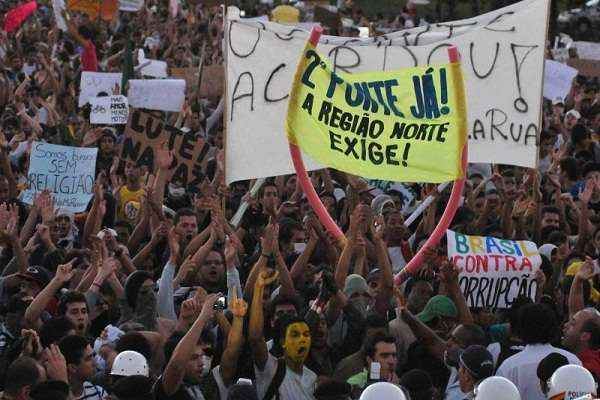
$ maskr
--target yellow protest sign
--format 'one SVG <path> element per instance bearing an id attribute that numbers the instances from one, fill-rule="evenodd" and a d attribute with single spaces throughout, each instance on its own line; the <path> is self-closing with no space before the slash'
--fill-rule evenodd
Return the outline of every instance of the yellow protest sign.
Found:
<path id="1" fill-rule="evenodd" d="M 350 74 L 334 70 L 329 60 L 317 52 L 311 44 L 307 43 L 300 60 L 291 92 L 286 123 L 287 137 L 313 159 L 327 166 L 372 179 L 409 182 L 429 182 L 436 183 L 454 180 L 465 175 L 460 162 L 463 147 L 466 141 L 466 107 L 461 69 L 459 63 L 404 69 L 396 71 Z"/>

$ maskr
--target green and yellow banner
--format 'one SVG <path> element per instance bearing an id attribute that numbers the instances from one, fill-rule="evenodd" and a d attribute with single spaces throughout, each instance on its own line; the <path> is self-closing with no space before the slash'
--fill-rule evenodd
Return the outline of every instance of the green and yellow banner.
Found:
<path id="1" fill-rule="evenodd" d="M 288 138 L 314 160 L 326 166 L 368 178 L 407 182 L 427 182 L 436 183 L 455 180 L 464 176 L 461 164 L 461 153 L 466 140 L 467 120 L 463 79 L 460 64 L 456 63 L 432 66 L 409 68 L 396 71 L 349 74 L 335 70 L 329 60 L 317 52 L 314 46 L 308 41 L 298 66 L 290 97 L 286 125 Z"/>

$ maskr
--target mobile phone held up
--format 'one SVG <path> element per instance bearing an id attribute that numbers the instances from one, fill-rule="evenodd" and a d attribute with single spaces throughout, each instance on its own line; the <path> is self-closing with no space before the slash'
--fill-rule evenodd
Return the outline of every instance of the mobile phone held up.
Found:
<path id="1" fill-rule="evenodd" d="M 214 310 L 225 310 L 227 307 L 227 300 L 225 296 L 223 296 L 218 298 L 213 307 Z"/>

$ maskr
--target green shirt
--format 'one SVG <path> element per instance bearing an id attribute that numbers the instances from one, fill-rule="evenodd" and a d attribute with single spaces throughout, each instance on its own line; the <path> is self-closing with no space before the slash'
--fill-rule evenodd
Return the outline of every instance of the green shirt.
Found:
<path id="1" fill-rule="evenodd" d="M 361 388 L 362 389 L 366 387 L 367 385 L 368 377 L 368 373 L 367 369 L 363 369 L 363 371 L 350 377 L 347 381 L 350 385 Z"/>

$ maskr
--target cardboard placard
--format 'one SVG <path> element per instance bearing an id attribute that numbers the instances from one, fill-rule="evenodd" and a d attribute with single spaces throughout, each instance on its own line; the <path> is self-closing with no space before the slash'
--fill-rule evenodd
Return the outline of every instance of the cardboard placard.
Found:
<path id="1" fill-rule="evenodd" d="M 577 59 L 570 59 L 569 59 L 566 64 L 578 70 L 579 74 L 583 76 L 590 77 L 600 77 L 600 61 L 593 60 Z"/>
<path id="2" fill-rule="evenodd" d="M 200 91 L 201 96 L 211 98 L 220 98 L 224 93 L 224 65 L 210 65 L 208 66 L 204 66 L 202 70 L 202 80 L 201 84 Z"/>
<path id="3" fill-rule="evenodd" d="M 90 99 L 91 108 L 90 119 L 90 124 L 105 124 L 110 125 L 115 124 L 127 124 L 128 120 L 129 110 L 128 100 L 125 96 L 119 95 L 118 96 L 98 97 Z"/>
<path id="4" fill-rule="evenodd" d="M 199 69 L 196 67 L 189 67 L 187 68 L 171 68 L 171 77 L 179 79 L 184 79 L 186 82 L 186 87 L 190 90 L 195 90 L 198 85 L 198 81 Z"/>
<path id="5" fill-rule="evenodd" d="M 92 197 L 95 178 L 95 169 L 98 149 L 55 145 L 43 142 L 33 142 L 27 179 L 27 188 L 23 193 L 22 201 L 28 204 L 33 204 L 34 196 L 46 189 L 50 190 L 54 200 L 55 208 L 75 213 L 85 211 Z"/>
<path id="6" fill-rule="evenodd" d="M 448 242 L 448 256 L 459 269 L 459 283 L 469 307 L 481 307 L 489 309 L 504 308 L 509 308 L 516 297 L 522 295 L 534 300 L 537 288 L 535 274 L 540 268 L 542 261 L 539 251 L 535 243 L 528 241 L 518 241 L 491 237 L 471 236 L 448 230 L 447 234 Z"/>
<path id="7" fill-rule="evenodd" d="M 184 187 L 199 186 L 203 180 L 209 146 L 203 139 L 197 137 L 191 132 L 184 132 L 174 127 L 164 124 L 162 120 L 149 113 L 133 109 L 130 113 L 128 124 L 125 130 L 125 137 L 121 151 L 121 159 L 125 161 L 131 161 L 141 165 L 146 165 L 151 171 L 155 171 L 155 151 L 165 143 L 174 152 L 174 160 L 171 169 L 173 173 L 171 181 L 182 183 Z"/>

